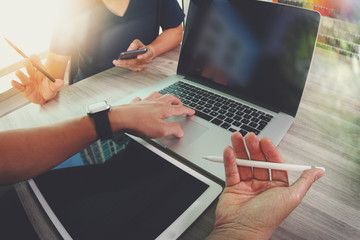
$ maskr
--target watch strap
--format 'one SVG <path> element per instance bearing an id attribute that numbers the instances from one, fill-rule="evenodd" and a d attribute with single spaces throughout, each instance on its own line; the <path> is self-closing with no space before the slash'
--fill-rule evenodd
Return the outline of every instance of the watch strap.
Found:
<path id="1" fill-rule="evenodd" d="M 104 140 L 109 139 L 113 136 L 112 131 L 108 115 L 108 111 L 103 111 L 93 114 L 91 114 L 91 116 L 94 120 L 95 126 L 96 131 L 99 139 Z"/>

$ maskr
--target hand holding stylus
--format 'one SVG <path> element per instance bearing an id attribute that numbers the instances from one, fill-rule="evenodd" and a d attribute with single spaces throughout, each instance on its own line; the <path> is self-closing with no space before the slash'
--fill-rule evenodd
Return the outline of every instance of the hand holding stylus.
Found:
<path id="1" fill-rule="evenodd" d="M 20 83 L 14 80 L 11 81 L 12 86 L 21 92 L 24 96 L 26 98 L 33 103 L 42 104 L 56 96 L 59 89 L 64 85 L 64 81 L 60 79 L 55 79 L 45 70 L 45 66 L 41 63 L 40 59 L 36 55 L 32 55 L 29 57 L 25 54 L 11 42 L 5 38 L 5 39 L 10 46 L 21 55 L 24 57 L 24 64 L 28 74 L 28 76 L 23 73 L 20 70 L 16 71 L 16 75 L 22 83 Z"/>
<path id="2" fill-rule="evenodd" d="M 302 199 L 313 183 L 324 175 L 324 171 L 320 168 L 316 168 L 304 171 L 297 181 L 290 185 L 289 182 L 287 172 L 282 170 L 271 170 L 272 181 L 270 180 L 268 168 L 254 168 L 237 165 L 236 158 L 250 158 L 259 161 L 265 161 L 266 158 L 270 163 L 281 164 L 285 162 L 274 144 L 267 138 L 258 139 L 256 135 L 252 133 L 248 134 L 243 138 L 239 132 L 232 134 L 231 140 L 233 147 L 228 146 L 224 151 L 223 155 L 226 179 L 226 186 L 219 199 L 216 211 L 216 218 L 214 231 L 207 239 L 268 239 L 272 233 L 287 216 L 300 204 Z M 247 152 L 246 147 L 250 155 L 249 157 Z"/>
<path id="3" fill-rule="evenodd" d="M 38 56 L 32 55 L 29 58 L 24 60 L 24 64 L 28 74 L 28 76 L 21 71 L 20 70 L 16 71 L 16 75 L 22 83 L 20 83 L 14 80 L 11 81 L 12 86 L 21 92 L 25 98 L 34 103 L 39 104 L 43 104 L 49 100 L 54 98 L 57 94 L 58 90 L 64 85 L 64 81 L 60 79 L 56 79 L 55 82 L 52 82 L 39 71 L 38 72 L 38 68 L 35 68 L 32 63 L 36 63 L 37 65 L 42 67 L 45 69 L 40 60 Z"/>
<path id="4" fill-rule="evenodd" d="M 55 82 L 55 79 L 48 73 L 46 71 L 43 67 L 44 66 L 39 65 L 37 62 L 33 61 L 30 58 L 30 61 L 34 67 L 42 73 L 50 80 L 53 82 Z M 17 47 L 11 42 L 8 39 L 4 38 L 7 43 L 16 51 L 22 56 L 26 59 L 28 59 L 28 56 L 24 53 Z"/>

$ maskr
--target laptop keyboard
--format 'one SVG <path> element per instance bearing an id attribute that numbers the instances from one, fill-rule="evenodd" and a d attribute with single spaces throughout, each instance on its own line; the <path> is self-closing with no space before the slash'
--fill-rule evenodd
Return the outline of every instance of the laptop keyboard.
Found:
<path id="1" fill-rule="evenodd" d="M 159 91 L 162 94 L 171 94 L 179 98 L 185 106 L 192 108 L 196 111 L 195 115 L 232 132 L 239 131 L 244 136 L 249 132 L 254 132 L 257 136 L 271 120 L 273 116 L 264 112 L 233 100 L 208 91 L 183 82 L 179 81 Z"/>

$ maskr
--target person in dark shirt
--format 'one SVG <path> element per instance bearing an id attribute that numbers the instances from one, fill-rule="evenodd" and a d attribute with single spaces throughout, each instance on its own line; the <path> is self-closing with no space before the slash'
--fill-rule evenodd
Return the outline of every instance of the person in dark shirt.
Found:
<path id="1" fill-rule="evenodd" d="M 35 103 L 42 104 L 56 96 L 58 89 L 63 86 L 65 73 L 69 60 L 71 59 L 71 82 L 76 82 L 112 67 L 116 66 L 138 71 L 145 69 L 152 59 L 172 49 L 180 44 L 183 34 L 182 23 L 185 15 L 176 0 L 80 0 L 62 2 L 63 8 L 60 12 L 60 16 L 50 43 L 50 53 L 43 67 L 56 79 L 61 79 L 53 83 L 40 73 L 32 70 L 32 66 L 27 66 L 28 77 L 19 70 L 16 74 L 22 83 L 12 81 L 13 87 L 21 91 L 28 100 Z M 139 55 L 136 59 L 118 60 L 119 54 L 124 51 L 145 48 L 149 50 L 144 54 Z M 158 34 L 161 27 L 162 33 Z M 37 59 L 36 55 L 31 57 Z"/>

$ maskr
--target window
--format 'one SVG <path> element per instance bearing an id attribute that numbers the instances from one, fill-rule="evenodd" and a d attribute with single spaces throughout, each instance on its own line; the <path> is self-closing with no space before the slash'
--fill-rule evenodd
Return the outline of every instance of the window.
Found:
<path id="1" fill-rule="evenodd" d="M 5 42 L 4 36 L 12 42 L 27 55 L 38 54 L 43 57 L 48 49 L 51 35 L 56 15 L 56 11 L 59 0 L 1 0 L 0 7 L 0 51 L 1 55 L 0 60 L 0 93 L 4 92 L 11 88 L 10 80 L 16 79 L 15 75 L 10 73 L 22 67 L 22 61 L 24 59 Z"/>

